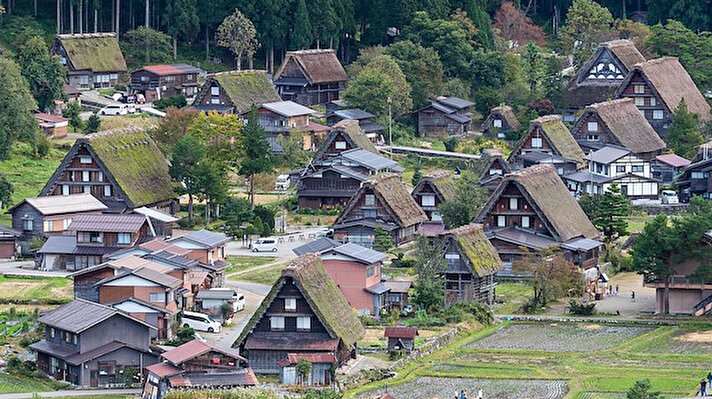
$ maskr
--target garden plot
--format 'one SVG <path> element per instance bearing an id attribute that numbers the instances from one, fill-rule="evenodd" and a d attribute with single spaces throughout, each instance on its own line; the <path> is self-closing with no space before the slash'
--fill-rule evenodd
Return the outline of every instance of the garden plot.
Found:
<path id="1" fill-rule="evenodd" d="M 491 335 L 467 345 L 468 348 L 504 350 L 523 350 L 573 352 L 584 352 L 606 350 L 652 330 L 651 328 L 585 324 L 580 325 L 574 324 L 510 324 Z"/>
<path id="2" fill-rule="evenodd" d="M 644 353 L 669 354 L 680 354 L 701 355 L 712 354 L 712 331 L 706 330 L 689 330 L 674 328 L 661 335 L 634 348 L 638 352 Z"/>
<path id="3" fill-rule="evenodd" d="M 450 399 L 462 389 L 466 390 L 469 397 L 476 397 L 478 390 L 482 388 L 484 397 L 495 399 L 515 399 L 527 398 L 556 399 L 563 398 L 567 393 L 568 389 L 565 381 L 557 380 L 522 380 L 488 379 L 449 378 L 421 377 L 408 382 L 388 388 L 388 392 L 397 398 L 420 399 Z M 383 389 L 366 392 L 357 397 L 361 398 L 371 398 L 382 393 Z"/>

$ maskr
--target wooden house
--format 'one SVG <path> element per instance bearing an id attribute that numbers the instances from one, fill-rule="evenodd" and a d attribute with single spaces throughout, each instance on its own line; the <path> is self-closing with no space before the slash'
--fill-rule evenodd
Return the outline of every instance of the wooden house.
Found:
<path id="1" fill-rule="evenodd" d="M 143 387 L 142 398 L 161 399 L 173 390 L 228 389 L 238 387 L 245 387 L 258 385 L 258 381 L 253 371 L 247 364 L 247 360 L 234 349 L 219 348 L 198 339 L 195 339 L 165 352 L 160 355 L 160 362 L 146 367 L 147 377 Z"/>
<path id="2" fill-rule="evenodd" d="M 243 355 L 249 359 L 250 366 L 256 373 L 275 374 L 280 372 L 279 362 L 288 358 L 289 353 L 308 353 L 334 356 L 333 368 L 339 367 L 356 355 L 356 342 L 362 338 L 364 329 L 356 314 L 325 270 L 319 256 L 315 254 L 305 254 L 290 262 L 282 271 L 281 275 L 247 324 L 233 346 L 238 347 Z"/>
<path id="3" fill-rule="evenodd" d="M 32 240 L 36 238 L 46 238 L 51 235 L 58 235 L 66 232 L 74 217 L 79 214 L 100 214 L 107 209 L 105 205 L 90 194 L 75 194 L 61 197 L 42 197 L 28 198 L 11 207 L 7 212 L 11 215 L 13 228 L 23 233 L 19 238 L 23 254 L 29 254 Z"/>
<path id="4" fill-rule="evenodd" d="M 327 125 L 332 126 L 343 120 L 354 120 L 358 121 L 359 127 L 374 144 L 385 144 L 384 135 L 387 128 L 372 121 L 376 117 L 368 112 L 358 108 L 350 108 L 348 109 L 341 109 L 333 110 L 330 114 L 327 110 Z"/>
<path id="5" fill-rule="evenodd" d="M 53 55 L 59 56 L 61 63 L 68 69 L 68 85 L 79 89 L 92 89 L 113 87 L 118 83 L 120 75 L 128 70 L 120 48 L 118 39 L 115 33 L 87 33 L 85 34 L 68 34 L 56 35 L 50 51 Z"/>
<path id="6" fill-rule="evenodd" d="M 169 65 L 153 65 L 145 66 L 136 70 L 131 73 L 131 80 L 130 89 L 131 93 L 135 94 L 139 93 L 144 95 L 147 102 L 153 102 L 157 100 L 172 96 L 183 96 L 188 98 L 192 97 L 197 93 L 198 83 L 198 76 L 202 72 L 199 68 L 185 64 L 173 64 Z"/>
<path id="7" fill-rule="evenodd" d="M 274 84 L 281 98 L 286 101 L 290 100 L 303 105 L 308 106 L 327 103 L 334 100 L 338 100 L 341 92 L 345 89 L 345 85 L 348 80 L 346 72 L 336 56 L 335 50 L 329 49 L 309 49 L 311 50 L 288 51 L 281 65 L 274 76 Z"/>
<path id="8" fill-rule="evenodd" d="M 480 160 L 475 163 L 474 172 L 479 178 L 479 186 L 485 188 L 491 193 L 496 189 L 504 175 L 511 172 L 511 167 L 499 149 L 483 149 Z"/>
<path id="9" fill-rule="evenodd" d="M 665 137 L 667 130 L 672 122 L 673 114 L 683 98 L 689 111 L 698 115 L 700 121 L 705 122 L 712 118 L 709 105 L 685 69 L 676 58 L 664 57 L 637 64 L 622 82 L 615 94 L 616 98 L 630 97 L 634 99 L 635 104 L 653 128 L 661 137 Z"/>
<path id="10" fill-rule="evenodd" d="M 375 228 L 380 227 L 391 235 L 395 245 L 400 245 L 414 238 L 416 230 L 421 223 L 427 220 L 427 216 L 413 198 L 398 174 L 386 173 L 374 179 L 365 181 L 359 189 L 349 201 L 344 209 L 336 219 L 333 226 L 335 239 L 358 244 L 370 248 L 375 238 Z"/>
<path id="11" fill-rule="evenodd" d="M 91 194 L 107 206 L 109 212 L 120 213 L 144 206 L 157 209 L 174 215 L 179 210 L 176 196 L 168 169 L 169 163 L 153 141 L 144 130 L 136 128 L 124 128 L 90 134 L 77 139 L 42 190 L 40 196 L 55 196 L 85 193 Z"/>
<path id="12" fill-rule="evenodd" d="M 615 97 L 616 90 L 636 64 L 647 61 L 630 40 L 623 39 L 600 43 L 598 48 L 568 83 L 564 95 L 569 108 L 567 122 L 575 120 L 573 114 L 591 104 L 605 101 Z"/>
<path id="13" fill-rule="evenodd" d="M 44 244 L 37 252 L 37 262 L 42 270 L 79 270 L 102 263 L 103 256 L 135 245 L 140 241 L 155 236 L 150 224 L 145 216 L 136 214 L 78 214 L 73 217 L 72 221 L 67 228 L 67 235 L 51 235 Z"/>
<path id="14" fill-rule="evenodd" d="M 442 221 L 442 217 L 438 209 L 440 205 L 453 199 L 457 193 L 457 188 L 454 180 L 450 172 L 446 170 L 437 170 L 424 175 L 412 191 L 412 196 L 431 221 Z"/>
<path id="15" fill-rule="evenodd" d="M 423 107 L 417 111 L 418 127 L 418 133 L 420 137 L 430 137 L 439 138 L 466 134 L 470 130 L 472 119 L 471 107 L 475 105 L 474 103 L 466 100 L 455 97 L 439 97 L 438 99 Z"/>
<path id="16" fill-rule="evenodd" d="M 603 245 L 597 239 L 600 235 L 562 181 L 552 165 L 536 165 L 506 175 L 476 218 L 477 223 L 483 224 L 485 232 L 499 254 L 502 261 L 509 265 L 524 255 L 522 248 L 537 251 L 553 246 L 559 246 L 568 260 L 586 269 L 597 266 L 599 248 Z"/>
<path id="17" fill-rule="evenodd" d="M 375 154 L 380 154 L 375 146 L 368 138 L 360 127 L 358 121 L 350 120 L 342 120 L 334 125 L 329 135 L 320 145 L 311 162 L 312 165 L 322 164 L 330 158 L 337 156 L 342 152 L 358 148 L 366 150 Z"/>
<path id="18" fill-rule="evenodd" d="M 332 384 L 333 378 L 333 366 L 336 362 L 335 358 L 332 354 L 310 353 L 289 353 L 286 358 L 278 362 L 280 369 L 279 375 L 281 384 L 286 385 L 317 386 L 328 386 Z M 307 361 L 310 365 L 310 373 L 306 376 L 302 376 L 298 374 L 297 365 L 302 361 Z"/>
<path id="19" fill-rule="evenodd" d="M 206 230 L 200 230 L 188 233 L 178 237 L 174 237 L 165 241 L 169 244 L 186 249 L 190 251 L 185 257 L 195 260 L 213 269 L 214 280 L 213 287 L 221 287 L 223 284 L 224 271 L 230 264 L 225 259 L 225 246 L 231 240 L 226 235 Z"/>
<path id="20" fill-rule="evenodd" d="M 692 196 L 697 195 L 708 199 L 712 199 L 712 180 L 710 177 L 710 171 L 712 171 L 712 158 L 708 158 L 692 163 L 684 168 L 681 174 L 679 175 L 675 184 L 678 189 L 680 201 L 684 202 L 688 202 Z"/>
<path id="21" fill-rule="evenodd" d="M 389 351 L 404 352 L 410 352 L 414 349 L 415 345 L 414 346 L 415 337 L 419 335 L 417 328 L 413 327 L 389 326 L 384 329 L 384 337 L 387 338 L 387 348 Z"/>
<path id="22" fill-rule="evenodd" d="M 272 150 L 276 153 L 283 153 L 282 146 L 277 138 L 280 135 L 287 137 L 293 134 L 299 134 L 302 138 L 302 150 L 307 151 L 313 150 L 313 143 L 312 136 L 309 132 L 311 125 L 319 125 L 310 121 L 310 116 L 316 113 L 316 111 L 291 101 L 279 101 L 275 102 L 264 103 L 258 106 L 257 110 L 259 115 L 259 124 L 265 131 Z M 246 118 L 249 111 L 240 117 Z"/>
<path id="23" fill-rule="evenodd" d="M 53 115 L 45 113 L 35 113 L 34 115 L 38 122 L 40 127 L 50 139 L 58 139 L 66 137 L 68 133 L 68 129 L 69 119 L 63 117 L 59 115 Z"/>
<path id="24" fill-rule="evenodd" d="M 249 70 L 245 71 L 234 71 L 224 72 L 208 75 L 205 83 L 198 92 L 191 107 L 200 111 L 234 114 L 240 115 L 249 112 L 252 106 L 257 107 L 262 104 L 281 100 L 265 71 Z"/>
<path id="25" fill-rule="evenodd" d="M 443 274 L 445 289 L 445 305 L 448 306 L 456 302 L 468 302 L 477 301 L 490 304 L 494 301 L 496 284 L 494 280 L 495 273 L 502 271 L 502 263 L 496 249 L 488 239 L 481 224 L 471 224 L 442 232 L 435 242 L 442 247 L 442 254 L 448 266 Z"/>
<path id="26" fill-rule="evenodd" d="M 684 168 L 691 164 L 691 161 L 675 154 L 663 154 L 655 157 L 651 162 L 651 173 L 653 178 L 660 180 L 663 185 L 670 185 L 682 172 Z"/>
<path id="27" fill-rule="evenodd" d="M 636 156 L 649 161 L 659 154 L 666 146 L 665 142 L 661 139 L 652 127 L 639 111 L 631 98 L 625 98 L 593 104 L 587 107 L 571 129 L 571 133 L 586 154 L 608 145 L 620 146 L 629 150 Z"/>
<path id="28" fill-rule="evenodd" d="M 44 314 L 37 320 L 43 329 L 43 339 L 29 346 L 36 354 L 37 369 L 58 381 L 65 381 L 78 386 L 91 387 L 130 387 L 138 381 L 133 378 L 142 374 L 144 368 L 157 362 L 158 355 L 150 349 L 150 332 L 154 327 L 142 321 L 112 307 L 80 299 L 76 299 Z"/>
<path id="29" fill-rule="evenodd" d="M 483 123 L 481 129 L 484 136 L 490 139 L 506 139 L 508 134 L 514 133 L 518 133 L 522 127 L 511 107 L 507 105 L 501 105 L 491 109 L 489 114 Z"/>
<path id="30" fill-rule="evenodd" d="M 0 225 L 0 259 L 8 259 L 13 260 L 17 256 L 21 254 L 20 244 L 19 243 L 22 232 L 4 225 Z"/>
<path id="31" fill-rule="evenodd" d="M 179 219 L 167 213 L 155 209 L 144 207 L 140 207 L 133 210 L 133 213 L 142 214 L 148 218 L 153 228 L 156 236 L 171 238 L 173 233 L 173 227 Z"/>
<path id="32" fill-rule="evenodd" d="M 584 153 L 568 129 L 563 123 L 559 115 L 548 115 L 532 120 L 527 132 L 513 149 L 509 157 L 508 162 L 515 170 L 538 164 L 553 164 L 558 174 L 562 175 L 574 172 L 585 167 Z"/>
<path id="33" fill-rule="evenodd" d="M 588 163 L 588 170 L 582 170 L 562 177 L 571 192 L 577 197 L 583 194 L 597 195 L 605 193 L 612 184 L 616 183 L 621 190 L 621 194 L 631 199 L 658 199 L 660 181 L 652 177 L 650 162 L 633 154 L 629 149 L 615 146 L 606 146 L 598 150 L 592 152 L 586 156 Z"/>

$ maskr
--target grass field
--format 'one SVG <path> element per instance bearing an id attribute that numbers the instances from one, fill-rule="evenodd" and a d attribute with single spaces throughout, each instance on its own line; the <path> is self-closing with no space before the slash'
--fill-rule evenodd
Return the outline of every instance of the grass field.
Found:
<path id="1" fill-rule="evenodd" d="M 363 397 L 367 399 L 387 384 L 389 392 L 410 398 L 451 397 L 456 389 L 467 389 L 471 397 L 479 389 L 483 389 L 485 396 L 502 399 L 528 397 L 592 399 L 615 399 L 625 397 L 625 393 L 637 380 L 650 379 L 654 390 L 663 392 L 666 397 L 692 397 L 696 391 L 699 380 L 707 375 L 712 348 L 710 331 L 667 326 L 662 327 L 580 324 L 523 324 L 505 323 L 470 332 L 442 350 L 398 370 L 395 378 L 369 384 L 349 391 L 345 398 Z M 532 396 L 522 395 L 523 389 L 533 389 Z M 429 392 L 432 396 L 423 396 L 422 392 Z"/>
<path id="2" fill-rule="evenodd" d="M 244 281 L 268 285 L 272 285 L 279 277 L 284 264 L 280 263 L 269 267 L 238 275 L 232 277 L 231 280 Z"/>
<path id="3" fill-rule="evenodd" d="M 72 280 L 64 278 L 25 278 L 0 276 L 0 302 L 11 303 L 26 303 L 49 304 L 55 304 L 68 302 L 72 300 L 73 295 Z"/>
<path id="4" fill-rule="evenodd" d="M 512 314 L 518 312 L 522 304 L 524 304 L 527 300 L 533 296 L 533 290 L 531 286 L 525 284 L 515 283 L 499 283 L 495 289 L 496 297 L 496 301 L 492 306 L 493 311 L 498 314 Z"/>
<path id="5" fill-rule="evenodd" d="M 249 269 L 255 267 L 270 263 L 275 261 L 276 257 L 258 256 L 229 256 L 225 259 L 232 264 L 228 266 L 225 272 L 227 274 L 229 274 Z"/>
<path id="6" fill-rule="evenodd" d="M 53 390 L 53 387 L 47 382 L 23 377 L 19 377 L 5 373 L 0 373 L 0 394 L 35 392 L 44 392 Z"/>

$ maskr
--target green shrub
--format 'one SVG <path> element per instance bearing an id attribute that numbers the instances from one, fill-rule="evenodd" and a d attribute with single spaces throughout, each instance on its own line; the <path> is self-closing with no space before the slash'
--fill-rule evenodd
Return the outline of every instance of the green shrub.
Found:
<path id="1" fill-rule="evenodd" d="M 420 310 L 416 312 L 414 317 L 405 321 L 406 326 L 419 327 L 434 327 L 443 326 L 446 324 L 445 321 L 437 317 L 429 315 L 425 310 Z"/>
<path id="2" fill-rule="evenodd" d="M 573 299 L 569 301 L 569 312 L 574 315 L 589 316 L 595 314 L 595 303 L 585 304 Z"/>
<path id="3" fill-rule="evenodd" d="M 158 100 L 153 103 L 154 107 L 160 110 L 163 110 L 169 107 L 182 108 L 187 106 L 187 101 L 185 97 L 180 95 L 172 96 L 162 99 Z"/>

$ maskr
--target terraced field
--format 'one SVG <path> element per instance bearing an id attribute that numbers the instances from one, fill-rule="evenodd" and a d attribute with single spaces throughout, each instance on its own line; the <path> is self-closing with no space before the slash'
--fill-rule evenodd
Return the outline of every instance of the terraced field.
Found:
<path id="1" fill-rule="evenodd" d="M 420 377 L 408 383 L 388 388 L 388 392 L 398 398 L 421 399 L 450 399 L 458 392 L 463 389 L 468 393 L 468 397 L 476 397 L 478 390 L 482 389 L 487 398 L 502 399 L 513 398 L 512 394 L 516 392 L 517 398 L 558 399 L 563 398 L 567 392 L 566 381 L 556 380 L 545 381 L 541 380 L 525 380 L 497 379 L 440 378 L 434 377 Z M 370 393 L 363 393 L 360 398 L 370 398 Z"/>

